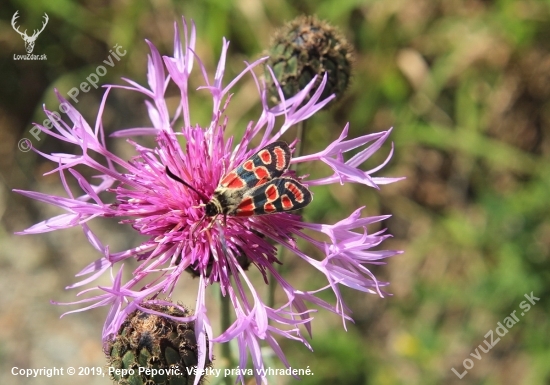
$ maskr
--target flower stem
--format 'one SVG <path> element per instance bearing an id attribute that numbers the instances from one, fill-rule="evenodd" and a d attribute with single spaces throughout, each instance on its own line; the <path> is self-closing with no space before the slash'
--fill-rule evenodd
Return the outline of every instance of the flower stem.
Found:
<path id="1" fill-rule="evenodd" d="M 221 330 L 226 330 L 230 327 L 231 323 L 231 304 L 230 300 L 229 295 L 223 296 L 220 291 L 221 317 Z M 235 366 L 233 359 L 229 342 L 221 344 L 221 354 L 222 360 L 226 366 L 226 368 L 233 369 Z M 223 376 L 223 382 L 227 385 L 232 385 L 234 382 L 232 376 Z"/>
<path id="2" fill-rule="evenodd" d="M 303 120 L 298 126 L 298 131 L 297 136 L 299 140 L 298 141 L 296 145 L 295 151 L 293 155 L 294 157 L 298 157 L 302 155 L 303 145 L 303 143 L 305 139 L 305 134 L 306 130 L 307 120 Z M 297 164 L 290 165 L 292 170 L 297 171 Z"/>

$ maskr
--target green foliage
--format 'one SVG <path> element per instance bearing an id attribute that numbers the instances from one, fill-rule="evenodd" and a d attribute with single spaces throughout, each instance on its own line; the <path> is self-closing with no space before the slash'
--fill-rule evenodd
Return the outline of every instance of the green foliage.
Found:
<path id="1" fill-rule="evenodd" d="M 394 127 L 391 139 L 396 145 L 393 159 L 379 176 L 407 176 L 406 181 L 383 187 L 380 192 L 359 187 L 349 191 L 334 189 L 317 192 L 307 218 L 328 222 L 366 203 L 368 215 L 393 214 L 384 224 L 396 236 L 383 247 L 405 250 L 405 254 L 371 270 L 391 283 L 388 289 L 394 296 L 384 300 L 356 293 L 347 295 L 356 325 L 348 323 L 348 334 L 341 328 L 341 320 L 319 311 L 314 322 L 314 353 L 286 346 L 292 367 L 311 365 L 316 375 L 302 380 L 302 384 L 535 384 L 550 382 L 550 288 L 550 204 L 550 112 L 550 2 L 533 0 L 467 1 L 303 1 L 230 2 L 213 0 L 197 2 L 116 2 L 105 7 L 86 1 L 78 3 L 60 0 L 47 2 L 13 2 L 2 13 L 7 21 L 17 8 L 36 20 L 44 10 L 50 14 L 50 24 L 36 47 L 48 52 L 48 62 L 36 72 L 35 86 L 2 93 L 4 111 L 22 124 L 21 133 L 30 128 L 30 122 L 43 120 L 42 102 L 52 103 L 52 88 L 70 89 L 106 58 L 111 47 L 120 43 L 129 53 L 108 75 L 107 83 L 119 83 L 121 75 L 145 83 L 146 37 L 167 53 L 172 49 L 173 23 L 182 15 L 197 22 L 197 52 L 213 74 L 224 35 L 231 43 L 225 76 L 229 79 L 265 51 L 276 28 L 302 13 L 313 14 L 339 27 L 355 47 L 355 64 L 348 92 L 336 106 L 308 121 L 305 143 L 306 152 L 337 137 L 349 120 L 351 137 Z M 147 119 L 143 105 L 115 92 L 106 106 L 107 130 L 146 125 Z M 529 292 L 541 299 L 480 361 L 470 356 L 487 333 L 519 306 Z M 257 96 L 250 76 L 242 87 L 248 95 L 235 94 L 229 113 L 238 119 L 229 122 L 229 129 L 239 131 L 257 116 Z M 210 118 L 211 106 L 199 97 L 191 101 L 193 118 L 202 123 Z M 2 65 L 5 89 L 13 90 L 13 78 L 23 71 L 13 63 Z M 475 365 L 460 382 L 450 368 L 463 372 L 462 361 L 470 357 Z M 85 116 L 94 116 L 100 97 L 78 106 Z M 311 282 L 297 262 L 294 271 L 284 271 L 289 277 Z M 41 161 L 28 153 L 24 161 L 30 169 L 41 168 Z M 12 47 L 23 48 L 16 35 Z M 46 138 L 37 147 L 54 145 Z M 380 159 L 391 149 L 388 143 Z M 192 79 L 195 88 L 203 84 Z"/>

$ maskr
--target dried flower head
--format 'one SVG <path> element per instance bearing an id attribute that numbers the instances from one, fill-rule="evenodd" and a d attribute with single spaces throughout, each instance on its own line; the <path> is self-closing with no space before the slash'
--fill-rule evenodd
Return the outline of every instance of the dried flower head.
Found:
<path id="1" fill-rule="evenodd" d="M 212 344 L 236 340 L 240 349 L 239 368 L 246 368 L 250 353 L 257 382 L 265 380 L 264 364 L 259 341 L 267 342 L 285 365 L 289 365 L 275 337 L 285 337 L 309 345 L 302 334 L 301 325 L 311 334 L 312 309 L 306 303 L 337 313 L 345 320 L 350 319 L 339 286 L 347 286 L 362 292 L 383 295 L 382 287 L 388 283 L 377 281 L 367 264 L 377 264 L 400 251 L 371 250 L 390 236 L 383 230 L 373 233 L 367 231 L 367 225 L 387 219 L 387 215 L 372 217 L 362 216 L 362 206 L 334 225 L 303 222 L 301 216 L 284 210 L 264 215 L 209 215 L 207 201 L 217 196 L 222 181 L 254 154 L 278 141 L 298 123 L 310 117 L 331 101 L 333 97 L 321 98 L 327 83 L 326 74 L 319 82 L 315 77 L 293 96 L 272 107 L 268 106 L 266 88 L 251 70 L 268 60 L 263 58 L 245 66 L 243 72 L 229 82 L 224 82 L 225 62 L 229 43 L 224 40 L 220 59 L 213 81 L 196 55 L 194 24 L 189 32 L 184 19 L 184 39 L 182 44 L 179 27 L 175 26 L 174 56 L 161 56 L 154 45 L 147 41 L 151 51 L 148 62 L 148 85 L 144 86 L 127 79 L 128 86 L 108 86 L 94 126 L 90 126 L 76 109 L 58 94 L 59 100 L 65 104 L 70 123 L 54 119 L 52 111 L 44 110 L 54 125 L 53 129 L 38 125 L 42 131 L 79 149 L 79 154 L 37 152 L 59 165 L 51 172 L 58 172 L 67 193 L 64 197 L 29 191 L 17 191 L 25 196 L 60 207 L 65 213 L 39 223 L 20 233 L 33 234 L 80 226 L 93 247 L 99 251 L 101 257 L 83 269 L 78 276 L 88 276 L 69 288 L 86 285 L 120 265 L 110 287 L 97 286 L 83 291 L 98 290 L 97 295 L 71 303 L 85 305 L 80 311 L 102 306 L 110 306 L 103 332 L 105 343 L 120 333 L 128 319 L 137 310 L 154 315 L 155 298 L 166 296 L 170 298 L 182 275 L 189 269 L 197 275 L 198 293 L 193 317 L 198 354 L 197 367 L 202 370 L 212 359 Z M 320 152 L 287 158 L 290 164 L 321 162 L 329 166 L 332 172 L 319 180 L 297 175 L 287 169 L 280 170 L 278 178 L 298 183 L 312 193 L 330 184 L 357 183 L 374 188 L 401 179 L 371 176 L 389 161 L 391 153 L 383 164 L 371 170 L 364 170 L 360 167 L 387 140 L 391 130 L 347 140 L 348 125 L 338 138 Z M 130 161 L 119 157 L 107 147 L 103 134 L 102 116 L 107 96 L 115 87 L 144 94 L 151 122 L 149 126 L 116 131 L 114 137 L 149 135 L 156 137 L 156 145 L 150 149 L 128 139 L 135 149 L 135 155 Z M 234 138 L 225 134 L 228 117 L 225 112 L 234 86 L 245 75 L 252 76 L 256 82 L 263 110 L 257 121 L 249 123 L 242 137 Z M 277 247 L 285 248 L 326 277 L 328 285 L 312 293 L 298 289 L 277 272 Z M 88 226 L 87 222 L 97 217 L 115 218 L 145 237 L 145 241 L 125 251 L 112 252 Z M 218 284 L 222 294 L 229 297 L 235 313 L 235 322 L 218 336 L 213 337 L 206 304 L 205 288 Z M 205 126 L 196 125 L 190 117 L 188 80 L 196 64 L 205 84 L 199 89 L 212 95 L 212 121 Z M 269 307 L 261 298 L 259 289 L 252 284 L 245 269 L 251 262 L 266 280 L 274 279 L 287 297 L 280 307 Z M 181 92 L 181 101 L 175 115 L 170 116 L 164 92 L 169 82 L 174 82 Z M 122 281 L 122 262 L 133 258 L 140 263 L 128 281 Z M 316 296 L 323 289 L 331 289 L 337 298 L 335 306 Z M 297 246 L 296 238 L 301 238 L 318 252 L 314 258 Z M 84 165 L 95 171 L 95 178 L 88 180 L 76 170 Z M 73 177 L 83 191 L 75 195 L 66 178 Z M 344 154 L 353 150 L 354 155 L 344 160 Z M 265 190 L 267 202 L 274 195 Z M 287 145 L 290 153 L 295 146 L 293 142 Z"/>
<path id="2" fill-rule="evenodd" d="M 188 309 L 173 304 L 169 302 L 159 301 L 156 303 L 149 303 L 144 306 L 149 312 L 138 309 L 128 315 L 117 334 L 110 337 L 105 348 L 112 379 L 121 385 L 127 384 L 192 385 L 196 379 L 199 352 L 195 332 L 194 322 L 190 320 L 193 316 Z M 205 375 L 199 375 L 199 384 L 203 382 Z M 210 366 L 211 362 L 207 361 L 205 365 Z"/>
<path id="3" fill-rule="evenodd" d="M 322 100 L 333 94 L 336 96 L 335 100 L 341 98 L 348 86 L 350 79 L 353 60 L 353 49 L 341 32 L 327 22 L 319 20 L 314 16 L 300 16 L 286 24 L 274 34 L 269 51 L 270 56 L 266 64 L 272 70 L 278 84 L 271 80 L 270 87 L 270 95 L 274 101 L 279 101 L 278 89 L 281 89 L 285 98 L 290 98 L 306 87 L 313 79 L 317 79 L 317 87 L 325 75 L 327 76 L 327 82 L 321 95 Z M 268 79 L 272 76 L 267 70 Z M 315 86 L 308 96 L 311 97 Z"/>

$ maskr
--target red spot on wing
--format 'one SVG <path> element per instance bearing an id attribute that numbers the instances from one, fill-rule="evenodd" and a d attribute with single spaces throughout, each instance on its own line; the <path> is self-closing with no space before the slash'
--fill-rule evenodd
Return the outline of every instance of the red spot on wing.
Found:
<path id="1" fill-rule="evenodd" d="M 251 160 L 246 160 L 242 165 L 242 166 L 245 170 L 250 172 L 254 171 L 255 165 L 254 167 L 254 162 Z"/>
<path id="2" fill-rule="evenodd" d="M 232 171 L 224 177 L 220 183 L 221 186 L 229 188 L 234 188 L 236 189 L 245 187 L 245 181 L 241 178 L 238 175 L 235 171 Z"/>
<path id="3" fill-rule="evenodd" d="M 272 202 L 276 200 L 278 198 L 279 194 L 277 189 L 273 184 L 269 186 L 268 186 L 265 191 L 266 197 L 268 202 Z"/>
<path id="4" fill-rule="evenodd" d="M 251 197 L 248 197 L 243 199 L 237 208 L 236 213 L 237 216 L 250 216 L 254 215 L 254 211 L 255 207 L 254 203 Z"/>
<path id="5" fill-rule="evenodd" d="M 261 150 L 258 154 L 258 155 L 264 164 L 271 164 L 272 160 L 271 153 L 267 150 Z"/>
<path id="6" fill-rule="evenodd" d="M 276 169 L 280 171 L 285 169 L 287 165 L 286 166 L 285 156 L 286 154 L 284 150 L 279 146 L 278 146 L 273 149 L 276 159 L 276 163 L 275 165 Z"/>
<path id="7" fill-rule="evenodd" d="M 258 187 L 256 186 L 260 186 L 268 182 L 269 180 L 269 178 L 266 178 L 259 180 L 256 184 L 255 186 Z"/>
<path id="8" fill-rule="evenodd" d="M 235 216 L 240 217 L 247 217 L 255 215 L 254 211 L 244 211 L 238 210 L 235 215 Z"/>
<path id="9" fill-rule="evenodd" d="M 261 166 L 259 167 L 257 167 L 254 171 L 254 173 L 257 179 L 258 179 L 261 181 L 263 179 L 268 179 L 269 175 L 270 176 L 268 171 L 265 167 Z"/>
<path id="10" fill-rule="evenodd" d="M 291 192 L 294 196 L 296 201 L 300 203 L 304 202 L 304 195 L 302 191 L 293 183 L 289 182 L 285 182 L 285 189 Z"/>
<path id="11" fill-rule="evenodd" d="M 267 213 L 272 213 L 276 211 L 276 207 L 271 203 L 270 204 L 269 202 L 264 204 L 264 211 Z"/>
<path id="12" fill-rule="evenodd" d="M 291 210 L 294 206 L 294 205 L 290 198 L 286 194 L 281 196 L 281 200 L 282 206 L 284 210 Z"/>

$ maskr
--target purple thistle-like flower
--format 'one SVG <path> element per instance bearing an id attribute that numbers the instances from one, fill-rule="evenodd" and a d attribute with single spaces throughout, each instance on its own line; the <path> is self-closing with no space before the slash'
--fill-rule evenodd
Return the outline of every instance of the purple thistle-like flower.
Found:
<path id="1" fill-rule="evenodd" d="M 153 44 L 147 42 L 151 51 L 148 61 L 148 88 L 125 78 L 128 86 L 108 85 L 95 124 L 92 128 L 74 107 L 58 94 L 59 101 L 65 105 L 70 124 L 56 118 L 53 112 L 44 109 L 55 129 L 37 125 L 44 133 L 81 148 L 81 155 L 35 151 L 59 165 L 50 173 L 58 172 L 68 196 L 63 197 L 28 191 L 15 190 L 20 194 L 61 207 L 65 213 L 32 226 L 19 234 L 36 234 L 80 225 L 92 246 L 103 255 L 82 270 L 77 276 L 87 276 L 69 288 L 87 285 L 128 258 L 141 262 L 128 282 L 122 281 L 122 265 L 114 276 L 112 287 L 97 286 L 83 291 L 100 290 L 101 294 L 72 303 L 84 305 L 79 311 L 107 305 L 110 309 L 102 332 L 104 341 L 117 332 L 127 316 L 135 310 L 152 311 L 142 305 L 161 296 L 170 297 L 184 271 L 191 271 L 199 277 L 199 289 L 193 317 L 199 349 L 199 370 L 205 365 L 206 344 L 237 340 L 239 347 L 239 368 L 246 368 L 250 353 L 257 382 L 265 381 L 260 341 L 266 341 L 285 365 L 289 365 L 275 337 L 279 335 L 309 345 L 299 329 L 302 325 L 310 335 L 313 309 L 307 308 L 309 303 L 338 314 L 345 320 L 350 318 L 339 288 L 343 285 L 364 292 L 384 295 L 382 288 L 388 283 L 378 281 L 365 265 L 379 263 L 400 251 L 373 251 L 388 235 L 383 230 L 373 234 L 367 233 L 367 225 L 384 220 L 389 216 L 363 217 L 360 208 L 335 225 L 305 223 L 298 214 L 284 213 L 247 217 L 223 216 L 205 218 L 204 197 L 212 197 L 222 177 L 264 146 L 278 139 L 296 124 L 312 116 L 333 98 L 320 99 L 326 78 L 308 101 L 304 103 L 315 81 L 289 100 L 280 92 L 281 103 L 273 107 L 268 106 L 265 84 L 256 78 L 253 69 L 264 62 L 266 57 L 247 65 L 244 70 L 226 86 L 223 81 L 228 42 L 224 40 L 220 59 L 213 81 L 209 79 L 204 67 L 195 53 L 195 27 L 188 28 L 183 19 L 184 45 L 180 39 L 180 30 L 175 23 L 174 57 L 161 56 Z M 360 183 L 373 188 L 402 179 L 372 177 L 390 158 L 377 168 L 366 171 L 359 168 L 387 139 L 391 130 L 347 140 L 347 125 L 338 139 L 321 152 L 292 158 L 292 164 L 320 161 L 331 167 L 332 175 L 319 179 L 298 178 L 290 171 L 285 172 L 310 188 L 328 184 Z M 151 126 L 117 131 L 113 137 L 156 135 L 156 147 L 148 148 L 129 140 L 137 154 L 130 160 L 121 159 L 107 148 L 103 133 L 102 116 L 107 96 L 114 87 L 145 94 Z M 254 77 L 263 108 L 258 121 L 250 123 L 242 137 L 236 140 L 224 136 L 228 118 L 225 113 L 234 84 L 247 74 Z M 274 267 L 278 262 L 275 243 L 301 258 L 327 277 L 328 285 L 314 292 L 304 292 L 293 287 Z M 96 217 L 120 218 L 148 239 L 136 247 L 117 253 L 111 252 L 88 227 L 87 222 Z M 205 287 L 218 282 L 223 295 L 229 297 L 235 310 L 235 322 L 219 336 L 213 337 L 206 305 Z M 188 100 L 188 80 L 195 63 L 199 68 L 205 82 L 201 89 L 211 94 L 213 103 L 212 120 L 206 128 L 192 123 Z M 267 281 L 270 275 L 287 295 L 286 303 L 277 309 L 266 305 L 247 277 L 248 264 L 254 264 Z M 174 115 L 170 116 L 164 94 L 171 80 L 181 92 L 181 102 Z M 302 238 L 319 251 L 315 258 L 298 249 L 295 238 Z M 316 296 L 317 292 L 331 288 L 337 300 L 335 307 Z M 92 183 L 74 169 L 82 164 L 98 172 Z M 66 179 L 71 175 L 84 192 L 76 197 Z M 192 186 L 194 190 L 168 176 L 167 169 Z M 322 233 L 324 241 L 312 238 L 303 231 Z M 355 155 L 345 162 L 343 154 L 355 150 Z M 275 128 L 276 117 L 282 117 L 282 126 Z M 106 203 L 103 197 L 111 195 L 114 199 Z"/>

